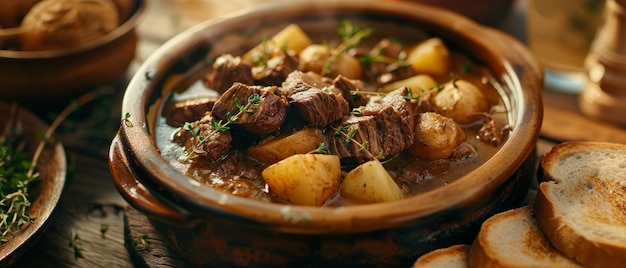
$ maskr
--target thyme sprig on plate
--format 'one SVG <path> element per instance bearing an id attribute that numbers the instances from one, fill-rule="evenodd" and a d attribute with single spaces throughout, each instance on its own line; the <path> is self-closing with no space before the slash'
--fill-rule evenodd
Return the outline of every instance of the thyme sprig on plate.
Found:
<path id="1" fill-rule="evenodd" d="M 66 107 L 49 126 L 45 133 L 41 134 L 41 140 L 35 150 L 31 159 L 25 149 L 26 141 L 22 140 L 23 129 L 21 127 L 21 123 L 17 121 L 18 105 L 14 104 L 11 111 L 10 119 L 6 122 L 5 129 L 0 135 L 0 244 L 8 243 L 10 236 L 14 235 L 25 224 L 36 220 L 29 215 L 28 210 L 32 204 L 29 189 L 31 184 L 40 180 L 40 175 L 37 169 L 39 159 L 45 147 L 50 141 L 53 133 L 59 126 L 63 120 L 82 105 L 96 99 L 98 95 L 94 93 L 87 93 Z"/>

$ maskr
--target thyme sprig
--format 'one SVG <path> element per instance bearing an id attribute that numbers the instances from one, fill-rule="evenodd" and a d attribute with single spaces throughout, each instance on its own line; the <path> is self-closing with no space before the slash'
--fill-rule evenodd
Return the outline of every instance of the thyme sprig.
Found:
<path id="1" fill-rule="evenodd" d="M 226 123 L 222 120 L 211 119 L 210 123 L 211 131 L 205 135 L 201 135 L 199 126 L 194 127 L 192 123 L 186 122 L 183 127 L 183 128 L 189 132 L 198 142 L 197 146 L 201 146 L 203 144 L 213 136 L 220 132 L 224 133 L 230 131 L 229 125 L 236 122 L 242 115 L 247 114 L 254 114 L 256 110 L 254 108 L 259 106 L 263 98 L 257 93 L 253 93 L 248 97 L 245 105 L 237 98 L 234 99 L 235 104 L 239 111 L 234 115 L 227 111 L 226 118 Z M 187 158 L 193 158 L 195 154 L 189 154 Z"/>
<path id="2" fill-rule="evenodd" d="M 356 151 L 357 156 L 364 154 L 366 158 L 371 158 L 369 159 L 377 158 L 381 159 L 384 158 L 384 155 L 375 157 L 368 149 L 369 143 L 366 141 L 361 143 L 355 139 L 356 135 L 359 130 L 359 128 L 348 125 L 344 126 L 332 127 L 330 128 L 335 131 L 333 132 L 334 137 L 344 136 L 344 146 L 349 149 L 352 143 L 357 147 L 357 153 Z"/>
<path id="3" fill-rule="evenodd" d="M 359 60 L 365 64 L 382 63 L 388 64 L 390 65 L 394 65 L 398 67 L 405 67 L 410 65 L 410 64 L 406 59 L 406 55 L 405 53 L 401 53 L 398 58 L 394 58 L 383 55 L 382 54 L 382 49 L 379 49 L 376 55 L 363 55 L 359 56 Z"/>
<path id="4" fill-rule="evenodd" d="M 31 217 L 28 211 L 32 203 L 30 199 L 29 188 L 32 183 L 40 180 L 40 175 L 37 169 L 39 159 L 46 145 L 49 143 L 54 132 L 67 117 L 81 106 L 96 99 L 99 95 L 94 92 L 90 92 L 82 96 L 78 99 L 74 101 L 63 110 L 50 125 L 46 131 L 41 136 L 41 141 L 39 142 L 31 159 L 29 161 L 27 153 L 23 150 L 24 143 L 18 139 L 22 134 L 16 120 L 18 107 L 17 104 L 13 104 L 10 118 L 13 118 L 7 122 L 4 132 L 0 134 L 0 245 L 9 241 L 9 236 L 12 235 L 28 222 L 33 222 L 35 219 Z"/>
<path id="5" fill-rule="evenodd" d="M 341 43 L 336 47 L 330 50 L 329 56 L 324 63 L 321 73 L 322 77 L 331 73 L 332 73 L 332 66 L 336 60 L 351 49 L 357 46 L 362 41 L 368 37 L 373 33 L 371 28 L 366 28 L 357 27 L 353 26 L 349 20 L 342 20 L 339 27 L 338 32 L 342 39 L 342 43 Z"/>

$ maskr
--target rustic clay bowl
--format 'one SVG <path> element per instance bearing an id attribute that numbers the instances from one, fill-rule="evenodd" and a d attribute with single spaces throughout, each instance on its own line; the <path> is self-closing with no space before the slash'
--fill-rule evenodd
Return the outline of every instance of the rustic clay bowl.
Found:
<path id="1" fill-rule="evenodd" d="M 431 5 L 447 9 L 459 13 L 480 23 L 494 25 L 506 18 L 506 16 L 510 14 L 515 4 L 516 0 L 483 0 L 467 1 L 445 0 L 388 0 L 391 1 L 400 1 L 413 2 Z"/>
<path id="2" fill-rule="evenodd" d="M 39 169 L 41 181 L 32 185 L 30 191 L 32 204 L 29 210 L 30 216 L 35 219 L 32 223 L 23 225 L 20 231 L 16 232 L 14 236 L 8 236 L 8 242 L 0 246 L 0 267 L 10 267 L 27 250 L 40 238 L 47 228 L 59 201 L 65 184 L 67 168 L 66 167 L 66 157 L 64 149 L 60 143 L 56 142 L 46 146 L 39 160 L 38 171 Z M 27 149 L 32 155 L 41 139 L 40 133 L 45 133 L 48 126 L 27 110 L 19 108 L 16 119 L 18 123 L 23 129 L 24 138 L 27 143 Z M 12 105 L 6 103 L 0 102 L 0 126 L 3 132 L 5 125 L 10 119 Z"/>
<path id="3" fill-rule="evenodd" d="M 457 243 L 470 243 L 481 222 L 493 213 L 519 204 L 527 193 L 529 182 L 534 176 L 536 157 L 534 151 L 542 119 L 541 70 L 525 47 L 511 37 L 453 13 L 432 7 L 414 4 L 352 1 L 306 2 L 295 1 L 208 21 L 179 34 L 156 51 L 141 67 L 128 86 L 122 105 L 122 124 L 110 148 L 109 162 L 114 181 L 123 197 L 135 208 L 149 217 L 155 228 L 163 233 L 177 252 L 194 265 L 237 266 L 285 266 L 289 267 L 339 265 L 397 267 L 409 267 L 417 257 L 431 250 Z M 423 29 L 434 33 L 491 68 L 502 87 L 502 95 L 510 114 L 509 120 L 513 130 L 507 142 L 490 160 L 469 174 L 441 188 L 395 202 L 332 208 L 306 207 L 263 202 L 239 197 L 217 191 L 181 174 L 168 164 L 155 145 L 155 125 L 162 99 L 172 90 L 187 88 L 201 77 L 212 58 L 228 50 L 237 56 L 261 42 L 263 37 L 279 30 L 289 22 L 297 22 L 307 33 L 321 40 L 336 35 L 335 27 L 340 17 L 366 22 L 376 30 L 394 36 L 411 34 L 411 29 Z"/>
<path id="4" fill-rule="evenodd" d="M 29 108 L 37 108 L 41 106 L 52 106 L 59 103 L 66 104 L 69 100 L 97 87 L 105 85 L 117 85 L 125 81 L 128 67 L 134 58 L 138 39 L 135 29 L 146 5 L 146 0 L 114 0 L 120 10 L 120 18 L 124 20 L 119 27 L 99 39 L 77 46 L 61 50 L 29 51 L 11 50 L 0 45 L 0 94 L 5 101 L 15 101 Z M 9 0 L 2 5 L 8 5 L 17 0 Z M 15 12 L 24 12 L 16 8 Z M 28 0 L 31 4 L 37 2 Z"/>

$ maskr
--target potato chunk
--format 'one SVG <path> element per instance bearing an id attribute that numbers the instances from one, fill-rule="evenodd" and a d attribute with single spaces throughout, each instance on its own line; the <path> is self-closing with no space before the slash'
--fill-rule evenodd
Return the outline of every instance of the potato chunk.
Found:
<path id="1" fill-rule="evenodd" d="M 324 142 L 324 137 L 321 130 L 316 128 L 305 128 L 290 135 L 274 138 L 264 141 L 257 145 L 249 147 L 248 151 L 250 155 L 257 160 L 266 164 L 273 164 L 295 154 L 304 154 L 315 150 L 320 144 Z"/>
<path id="2" fill-rule="evenodd" d="M 466 138 L 465 133 L 459 125 L 451 119 L 433 112 L 428 112 L 418 115 L 414 130 L 415 140 L 413 144 L 408 150 L 411 155 L 425 159 L 429 159 L 434 160 L 447 158 L 455 148 L 459 146 Z"/>
<path id="3" fill-rule="evenodd" d="M 430 74 L 440 76 L 444 76 L 448 74 L 451 63 L 451 58 L 449 50 L 441 39 L 437 38 L 432 38 L 418 44 L 412 48 L 408 50 L 407 57 L 407 61 L 411 64 L 411 68 L 418 74 Z"/>
<path id="4" fill-rule="evenodd" d="M 402 191 L 379 161 L 377 160 L 373 160 L 362 164 L 351 171 L 346 175 L 341 185 L 341 195 L 358 203 L 370 203 L 387 202 L 402 199 L 403 195 Z"/>
<path id="5" fill-rule="evenodd" d="M 291 203 L 299 205 L 320 206 L 337 193 L 341 178 L 341 170 L 339 157 L 335 155 L 307 154 L 298 154 L 289 157 L 265 168 L 262 172 L 262 177 L 269 186 L 270 190 L 279 197 Z"/>
<path id="6" fill-rule="evenodd" d="M 437 82 L 429 75 L 425 74 L 420 74 L 401 80 L 397 81 L 387 84 L 382 87 L 382 92 L 388 93 L 402 87 L 406 87 L 410 88 L 416 92 L 424 92 L 428 90 L 437 86 Z"/>
<path id="7" fill-rule="evenodd" d="M 328 77 L 336 77 L 337 75 L 341 75 L 351 79 L 361 79 L 362 75 L 362 69 L 361 62 L 355 57 L 345 53 L 341 53 L 333 60 L 329 70 L 324 70 L 324 68 L 330 59 L 332 51 L 328 46 L 320 44 L 312 44 L 304 49 L 300 54 L 300 63 L 304 71 L 310 71 Z M 331 73 L 322 73 L 325 71 L 329 71 Z"/>
<path id="8" fill-rule="evenodd" d="M 296 24 L 290 24 L 284 28 L 269 39 L 269 41 L 259 44 L 241 57 L 248 62 L 255 62 L 265 54 L 272 53 L 276 50 L 284 49 L 287 48 L 293 50 L 297 53 L 300 53 L 305 47 L 309 46 L 312 42 L 306 33 Z"/>
<path id="9" fill-rule="evenodd" d="M 459 124 L 468 124 L 476 121 L 482 119 L 479 115 L 488 111 L 488 103 L 482 91 L 473 84 L 464 80 L 458 80 L 456 81 L 451 81 L 445 84 L 443 89 L 434 97 L 434 103 L 439 113 L 447 117 L 451 118 Z"/>

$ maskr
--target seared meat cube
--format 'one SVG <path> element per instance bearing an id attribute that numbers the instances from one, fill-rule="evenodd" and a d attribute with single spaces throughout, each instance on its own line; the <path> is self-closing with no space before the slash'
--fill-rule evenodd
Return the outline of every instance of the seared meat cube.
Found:
<path id="1" fill-rule="evenodd" d="M 311 72 L 306 72 L 306 73 L 299 71 L 294 71 L 288 75 L 282 84 L 281 91 L 284 95 L 288 96 L 299 92 L 308 90 L 312 88 L 324 89 L 330 86 L 330 84 L 325 82 L 324 78 L 315 73 Z"/>
<path id="2" fill-rule="evenodd" d="M 236 82 L 248 85 L 252 85 L 254 82 L 252 74 L 252 68 L 250 64 L 244 61 L 239 56 L 235 57 L 229 54 L 224 54 L 217 58 L 214 63 L 212 71 L 205 77 L 205 85 L 221 94 L 232 86 Z"/>
<path id="3" fill-rule="evenodd" d="M 212 107 L 216 100 L 216 98 L 210 97 L 203 97 L 201 98 L 197 98 L 184 100 L 177 102 L 164 112 L 167 119 L 166 122 L 169 126 L 178 127 L 183 126 L 185 122 L 191 122 L 199 120 L 205 113 L 211 111 Z"/>
<path id="4" fill-rule="evenodd" d="M 336 126 L 327 130 L 325 134 L 328 153 L 338 155 L 342 165 L 356 165 L 365 161 L 377 158 L 382 152 L 379 142 L 381 133 L 378 130 L 375 118 L 374 116 L 351 116 Z"/>
<path id="5" fill-rule="evenodd" d="M 276 95 L 277 87 L 250 86 L 239 83 L 235 83 L 233 86 L 221 95 L 214 105 L 212 112 L 213 116 L 225 122 L 231 120 L 233 116 L 237 116 L 236 120 L 229 123 L 255 135 L 262 136 L 273 133 L 278 131 L 285 120 L 287 113 L 288 103 L 282 98 Z M 259 102 L 255 104 L 249 103 L 249 99 L 252 95 L 259 97 Z"/>
<path id="6" fill-rule="evenodd" d="M 410 147 L 414 141 L 413 129 L 414 119 L 409 106 L 409 102 L 404 98 L 402 90 L 397 90 L 379 99 L 370 101 L 366 106 L 361 109 L 361 114 L 350 117 L 326 133 L 329 152 L 340 156 L 343 164 L 349 164 L 360 163 L 374 158 L 385 159 L 398 154 Z"/>
<path id="7" fill-rule="evenodd" d="M 262 65 L 256 66 L 252 68 L 253 77 L 257 84 L 262 85 L 267 85 L 280 86 L 290 73 L 298 69 L 299 63 L 299 58 L 293 49 L 288 51 L 282 51 L 268 60 Z"/>
<path id="8" fill-rule="evenodd" d="M 349 105 L 342 95 L 337 95 L 331 92 L 327 92 L 323 90 L 315 88 L 311 88 L 311 89 L 293 94 L 289 98 L 291 104 L 299 114 L 309 125 L 314 127 L 323 128 L 341 119 L 350 113 Z"/>
<path id="9" fill-rule="evenodd" d="M 407 126 L 403 126 L 403 130 L 407 133 L 411 132 L 414 126 L 413 111 L 410 100 L 408 98 L 409 89 L 405 87 L 393 91 L 387 94 L 381 98 L 371 99 L 364 108 L 360 110 L 362 115 L 376 114 L 388 107 L 392 108 L 395 112 L 400 118 L 403 123 L 408 124 Z"/>
<path id="10" fill-rule="evenodd" d="M 333 91 L 337 94 L 342 94 L 348 103 L 351 109 L 359 107 L 366 104 L 368 102 L 368 98 L 362 95 L 358 94 L 358 92 L 365 92 L 365 87 L 361 80 L 356 80 L 350 79 L 339 74 L 333 81 Z"/>
<path id="11" fill-rule="evenodd" d="M 350 113 L 350 108 L 348 103 L 345 99 L 342 94 L 335 94 L 332 90 L 332 86 L 325 83 L 318 77 L 312 74 L 304 73 L 297 71 L 290 74 L 287 79 L 283 84 L 282 91 L 288 98 L 290 103 L 303 119 L 311 126 L 321 128 L 325 127 L 341 119 Z"/>
<path id="12" fill-rule="evenodd" d="M 215 120 L 211 114 L 212 113 L 206 113 L 200 120 L 185 124 L 173 137 L 174 142 L 185 147 L 187 152 L 191 155 L 208 159 L 214 161 L 221 159 L 229 153 L 232 141 L 232 136 L 230 132 L 226 132 L 214 129 L 212 127 L 211 121 Z"/>

